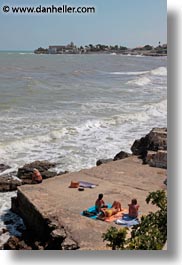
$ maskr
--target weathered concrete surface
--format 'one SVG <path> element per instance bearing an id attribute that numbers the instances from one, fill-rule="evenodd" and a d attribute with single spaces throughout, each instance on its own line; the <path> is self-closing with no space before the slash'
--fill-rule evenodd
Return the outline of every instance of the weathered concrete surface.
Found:
<path id="1" fill-rule="evenodd" d="M 167 189 L 163 182 L 166 177 L 166 170 L 153 167 L 146 165 L 142 165 L 142 161 L 135 156 L 130 157 L 122 160 L 115 161 L 95 167 L 89 169 L 85 169 L 78 172 L 70 173 L 53 178 L 44 180 L 41 184 L 35 185 L 25 185 L 18 188 L 18 210 L 30 227 L 38 233 L 44 234 L 48 226 L 57 233 L 60 229 L 66 236 L 61 243 L 61 249 L 71 249 L 75 247 L 81 249 L 106 249 L 105 244 L 101 237 L 108 227 L 115 224 L 92 219 L 79 215 L 82 211 L 93 205 L 99 193 L 103 193 L 105 202 L 111 203 L 115 200 L 121 201 L 122 207 L 127 208 L 129 203 L 133 197 L 137 198 L 140 205 L 140 210 L 142 214 L 146 214 L 150 211 L 156 210 L 155 206 L 146 204 L 145 199 L 150 191 L 155 191 L 159 189 Z M 99 184 L 93 189 L 86 189 L 83 191 L 69 187 L 72 180 L 77 181 L 81 180 Z"/>

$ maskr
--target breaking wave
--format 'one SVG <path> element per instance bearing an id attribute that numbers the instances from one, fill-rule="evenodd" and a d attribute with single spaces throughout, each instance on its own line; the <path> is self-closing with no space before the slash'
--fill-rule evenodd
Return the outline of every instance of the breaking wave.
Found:
<path id="1" fill-rule="evenodd" d="M 140 76 L 135 79 L 131 80 L 129 80 L 126 84 L 141 86 L 143 86 L 153 83 L 151 82 L 155 82 L 155 76 L 158 77 L 165 77 L 167 74 L 167 68 L 165 67 L 161 67 L 154 69 L 150 71 L 147 71 Z"/>
<path id="2" fill-rule="evenodd" d="M 158 68 L 148 71 L 144 71 L 128 72 L 109 72 L 109 74 L 116 75 L 144 75 L 149 74 L 147 75 L 163 76 L 167 76 L 167 68 L 165 67 L 158 67 Z"/>
<path id="3" fill-rule="evenodd" d="M 167 68 L 165 67 L 160 67 L 158 68 L 157 68 L 153 70 L 150 71 L 152 75 L 163 76 L 167 76 Z"/>
<path id="4" fill-rule="evenodd" d="M 150 78 L 149 78 L 145 76 L 144 77 L 136 78 L 138 79 L 128 81 L 127 84 L 138 85 L 139 86 L 143 86 L 148 84 L 152 82 L 151 81 Z"/>
<path id="5" fill-rule="evenodd" d="M 148 71 L 138 71 L 136 72 L 111 72 L 108 74 L 117 75 L 142 75 L 148 73 Z"/>

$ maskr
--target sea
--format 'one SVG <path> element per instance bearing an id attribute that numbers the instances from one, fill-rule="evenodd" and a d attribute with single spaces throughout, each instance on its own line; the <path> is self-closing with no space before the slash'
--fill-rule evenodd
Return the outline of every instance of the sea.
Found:
<path id="1" fill-rule="evenodd" d="M 24 164 L 39 160 L 46 160 L 57 163 L 55 171 L 74 171 L 95 166 L 98 159 L 112 158 L 121 150 L 129 152 L 134 140 L 146 135 L 153 127 L 167 127 L 167 56 L 157 57 L 110 54 L 86 54 L 38 55 L 31 52 L 8 51 L 0 53 L 0 162 L 10 166 L 3 174 L 15 171 Z M 24 226 L 22 219 L 10 211 L 11 203 L 11 197 L 16 196 L 16 191 L 0 193 L 0 231 L 4 228 L 8 228 L 9 232 L 0 234 L 0 243 L 4 242 L 11 235 L 19 235 Z"/>

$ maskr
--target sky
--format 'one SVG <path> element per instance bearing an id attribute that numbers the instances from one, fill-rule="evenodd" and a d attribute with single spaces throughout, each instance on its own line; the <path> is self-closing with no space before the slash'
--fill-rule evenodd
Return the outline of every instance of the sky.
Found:
<path id="1" fill-rule="evenodd" d="M 64 45 L 73 41 L 76 46 L 94 44 L 119 45 L 131 48 L 148 44 L 156 46 L 160 43 L 167 43 L 167 0 L 79 0 L 66 0 L 62 1 L 54 0 L 31 0 L 27 1 L 19 0 L 0 0 L 0 50 L 34 50 L 39 47 L 47 48 L 50 45 Z M 35 7 L 42 6 L 62 6 L 63 4 L 69 6 L 87 6 L 95 8 L 95 13 L 85 14 L 39 14 L 13 14 L 12 11 L 7 13 L 3 12 L 3 7 L 8 6 L 11 11 L 11 7 L 22 7 L 30 6 Z"/>

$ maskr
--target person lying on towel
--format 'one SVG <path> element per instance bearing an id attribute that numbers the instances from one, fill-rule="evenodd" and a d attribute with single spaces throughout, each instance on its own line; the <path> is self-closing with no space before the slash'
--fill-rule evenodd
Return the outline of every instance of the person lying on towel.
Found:
<path id="1" fill-rule="evenodd" d="M 102 212 L 98 215 L 98 219 L 103 220 L 105 220 L 105 218 L 110 217 L 113 215 L 114 215 L 119 212 L 122 211 L 121 204 L 119 201 L 114 201 L 111 207 L 112 208 L 101 208 L 100 212 Z"/>

